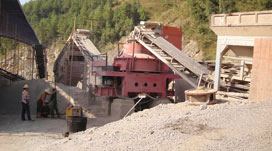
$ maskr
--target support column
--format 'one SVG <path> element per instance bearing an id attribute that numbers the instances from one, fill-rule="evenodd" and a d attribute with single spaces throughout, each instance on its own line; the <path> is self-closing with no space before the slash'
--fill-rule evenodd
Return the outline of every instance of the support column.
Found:
<path id="1" fill-rule="evenodd" d="M 214 76 L 214 88 L 215 90 L 219 90 L 220 86 L 220 82 L 221 70 L 222 58 L 225 53 L 228 49 L 228 48 L 226 44 L 221 44 L 219 40 L 218 40 L 217 44 L 216 57 L 215 75 Z"/>
<path id="2" fill-rule="evenodd" d="M 87 73 L 88 75 L 87 69 L 88 71 L 87 66 L 87 62 L 85 59 L 84 64 L 84 70 L 83 74 L 82 87 L 83 90 L 87 91 L 87 80 L 88 82 L 87 77 Z"/>
<path id="3" fill-rule="evenodd" d="M 245 64 L 245 60 L 241 60 L 240 74 L 240 80 L 243 80 L 244 78 Z"/>

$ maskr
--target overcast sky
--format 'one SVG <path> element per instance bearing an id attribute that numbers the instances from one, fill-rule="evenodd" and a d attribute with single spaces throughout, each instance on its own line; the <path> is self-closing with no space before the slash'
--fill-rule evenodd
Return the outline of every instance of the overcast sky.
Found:
<path id="1" fill-rule="evenodd" d="M 19 0 L 22 5 L 30 0 Z"/>

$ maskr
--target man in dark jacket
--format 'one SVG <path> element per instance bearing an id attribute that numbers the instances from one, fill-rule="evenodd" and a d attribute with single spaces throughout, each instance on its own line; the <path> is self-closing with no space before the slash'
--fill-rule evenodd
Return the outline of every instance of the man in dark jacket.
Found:
<path id="1" fill-rule="evenodd" d="M 58 111 L 57 102 L 57 92 L 55 88 L 53 88 L 52 91 L 51 96 L 49 101 L 49 105 L 51 114 L 51 118 L 54 118 L 54 111 L 56 111 L 56 113 L 59 119 L 60 115 Z"/>

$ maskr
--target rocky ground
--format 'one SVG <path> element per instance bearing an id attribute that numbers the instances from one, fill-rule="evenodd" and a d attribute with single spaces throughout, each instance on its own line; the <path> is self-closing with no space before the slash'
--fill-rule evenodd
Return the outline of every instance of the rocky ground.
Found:
<path id="1" fill-rule="evenodd" d="M 272 150 L 272 99 L 261 102 L 249 102 L 245 101 L 223 102 L 206 107 L 190 106 L 186 103 L 163 105 L 158 106 L 152 109 L 136 113 L 122 120 L 108 124 L 102 127 L 95 127 L 60 140 L 40 146 L 39 151 L 45 151 L 49 150 L 54 151 L 66 151 L 113 150 L 212 150 L 216 151 L 221 150 Z"/>
<path id="2" fill-rule="evenodd" d="M 66 122 L 63 117 L 60 119 L 35 119 L 33 114 L 34 121 L 20 121 L 20 106 L 19 99 L 22 86 L 27 82 L 30 86 L 31 102 L 32 100 L 34 105 L 30 108 L 35 111 L 35 98 L 46 88 L 53 86 L 49 83 L 42 80 L 34 80 L 15 83 L 7 87 L 0 92 L 1 103 L 0 110 L 0 150 L 25 151 L 31 150 L 40 151 L 71 151 L 108 150 L 194 150 L 209 150 L 213 151 L 222 150 L 263 150 L 268 151 L 272 150 L 272 99 L 264 101 L 250 102 L 245 100 L 221 101 L 214 105 L 204 106 L 192 106 L 184 103 L 161 105 L 141 112 L 135 113 L 121 120 L 114 122 L 117 118 L 105 115 L 105 110 L 98 100 L 95 102 L 88 102 L 88 96 L 81 89 L 67 87 L 60 84 L 57 85 L 58 93 L 60 101 L 59 108 L 63 111 L 66 106 L 74 102 L 79 104 L 87 110 L 86 116 L 88 116 L 88 128 L 85 132 L 76 133 L 67 138 L 62 138 L 62 133 L 66 131 Z"/>

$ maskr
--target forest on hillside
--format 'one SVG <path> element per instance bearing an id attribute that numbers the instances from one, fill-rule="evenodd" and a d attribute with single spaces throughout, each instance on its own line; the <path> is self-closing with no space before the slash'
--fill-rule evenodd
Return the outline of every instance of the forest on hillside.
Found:
<path id="1" fill-rule="evenodd" d="M 215 56 L 216 36 L 209 28 L 209 15 L 216 13 L 228 13 L 244 11 L 249 11 L 272 10 L 272 0 L 187 0 L 32 0 L 23 6 L 23 8 L 27 17 L 34 29 L 41 43 L 48 47 L 55 42 L 59 42 L 66 40 L 72 32 L 74 20 L 76 16 L 76 28 L 91 29 L 91 19 L 103 20 L 100 22 L 93 21 L 93 32 L 92 40 L 97 47 L 102 48 L 109 43 L 114 43 L 124 36 L 128 35 L 135 25 L 136 25 L 142 20 L 149 20 L 162 22 L 166 24 L 169 22 L 177 22 L 171 25 L 178 26 L 182 26 L 183 30 L 183 34 L 185 41 L 194 40 L 198 42 L 200 49 L 205 53 L 205 59 L 213 59 Z M 6 39 L 0 38 L 2 45 L 1 51 L 14 49 L 16 47 L 16 43 Z"/>
<path id="2" fill-rule="evenodd" d="M 181 0 L 179 4 L 176 4 L 176 0 L 174 0 L 173 8 L 177 11 L 182 11 L 181 19 L 183 20 L 183 29 L 185 38 L 197 40 L 202 50 L 204 50 L 205 55 L 205 59 L 214 59 L 215 55 L 216 45 L 216 36 L 209 28 L 209 16 L 212 14 L 223 13 L 242 12 L 249 11 L 253 11 L 272 10 L 272 0 Z"/>
<path id="3" fill-rule="evenodd" d="M 143 8 L 138 0 L 134 0 L 129 3 L 128 2 L 121 4 L 116 0 L 35 0 L 28 3 L 26 3 L 23 7 L 26 15 L 33 27 L 38 36 L 41 43 L 45 45 L 49 45 L 56 41 L 60 40 L 64 40 L 68 38 L 72 31 L 74 25 L 74 21 L 76 18 L 76 28 L 90 29 L 92 24 L 92 39 L 95 44 L 99 46 L 102 46 L 109 42 L 114 42 L 120 39 L 120 37 L 127 35 L 140 20 L 146 20 L 147 18 Z"/>

